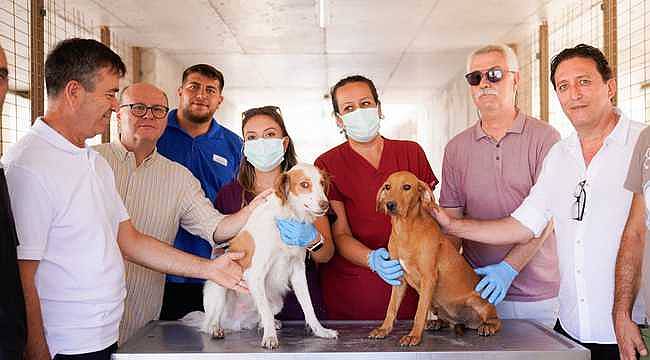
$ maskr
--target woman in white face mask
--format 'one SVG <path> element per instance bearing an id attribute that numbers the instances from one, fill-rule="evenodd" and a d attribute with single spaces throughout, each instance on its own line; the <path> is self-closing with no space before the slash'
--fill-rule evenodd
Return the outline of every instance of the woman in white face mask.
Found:
<path id="1" fill-rule="evenodd" d="M 222 187 L 217 196 L 215 203 L 216 208 L 224 214 L 235 213 L 245 206 L 258 194 L 272 187 L 281 173 L 290 169 L 297 163 L 296 153 L 291 139 L 287 132 L 280 110 L 277 106 L 266 106 L 250 109 L 242 113 L 242 134 L 244 138 L 244 157 L 240 164 L 237 179 Z M 308 251 L 307 279 L 312 301 L 318 318 L 325 317 L 315 264 L 328 262 L 334 253 L 334 248 L 328 218 L 323 216 L 315 221 L 314 225 L 294 222 L 279 225 L 282 238 L 286 243 L 287 231 L 292 237 L 292 245 L 298 244 L 312 250 Z M 284 309 L 275 317 L 280 320 L 303 320 L 303 312 L 292 292 L 285 299 Z M 323 240 L 322 245 L 312 246 L 319 242 L 321 236 Z"/>
<path id="2" fill-rule="evenodd" d="M 392 285 L 398 284 L 404 272 L 397 260 L 390 260 L 386 249 L 391 229 L 389 217 L 376 211 L 376 194 L 388 176 L 394 172 L 404 170 L 411 172 L 433 188 L 437 181 L 421 147 L 415 142 L 386 139 L 379 134 L 380 122 L 384 120 L 377 91 L 372 81 L 362 76 L 357 75 L 341 79 L 330 91 L 337 124 L 346 135 L 347 141 L 323 154 L 316 160 L 315 165 L 329 173 L 332 178 L 328 199 L 338 218 L 331 227 L 337 251 L 332 260 L 321 269 L 321 283 L 328 319 L 343 319 L 356 320 L 383 319 L 388 305 Z M 397 316 L 403 319 L 413 319 L 417 304 L 417 294 L 409 287 Z"/>

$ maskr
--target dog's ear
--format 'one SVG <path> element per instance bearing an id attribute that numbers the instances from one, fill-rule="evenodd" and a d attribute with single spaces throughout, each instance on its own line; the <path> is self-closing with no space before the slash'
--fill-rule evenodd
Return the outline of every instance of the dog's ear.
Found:
<path id="1" fill-rule="evenodd" d="M 326 196 L 329 197 L 329 190 L 331 183 L 331 178 L 329 174 L 323 170 L 319 169 L 319 171 L 321 178 L 322 185 Z"/>
<path id="2" fill-rule="evenodd" d="M 288 191 L 289 187 L 290 177 L 286 172 L 283 172 L 276 181 L 274 186 L 275 190 L 275 193 L 280 200 L 282 205 L 285 205 L 288 199 Z"/>
<path id="3" fill-rule="evenodd" d="M 420 194 L 420 202 L 422 206 L 426 209 L 437 209 L 438 207 L 435 201 L 432 191 L 429 186 L 424 182 L 418 179 L 418 190 Z"/>
<path id="4" fill-rule="evenodd" d="M 386 209 L 384 203 L 384 190 L 385 184 L 382 184 L 378 191 L 376 198 L 376 211 L 380 213 L 386 213 Z"/>

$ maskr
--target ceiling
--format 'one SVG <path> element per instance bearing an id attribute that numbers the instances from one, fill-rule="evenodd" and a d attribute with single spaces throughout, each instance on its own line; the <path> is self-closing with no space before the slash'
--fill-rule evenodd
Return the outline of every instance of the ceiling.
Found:
<path id="1" fill-rule="evenodd" d="M 319 0 L 190 0 L 182 2 L 173 0 L 140 1 L 114 0 L 109 3 L 99 0 L 68 0 L 68 4 L 77 8 L 97 24 L 106 25 L 122 40 L 134 46 L 159 48 L 185 67 L 200 62 L 211 63 L 223 71 L 226 78 L 226 90 L 229 98 L 264 103 L 295 101 L 319 101 L 331 86 L 342 76 L 359 73 L 375 80 L 384 103 L 416 103 L 425 101 L 464 69 L 465 58 L 472 48 L 493 41 L 509 42 L 516 35 L 514 30 L 525 24 L 538 24 L 538 16 L 549 0 L 522 1 L 518 0 L 361 0 L 325 0 L 327 25 L 324 29 L 319 26 Z"/>

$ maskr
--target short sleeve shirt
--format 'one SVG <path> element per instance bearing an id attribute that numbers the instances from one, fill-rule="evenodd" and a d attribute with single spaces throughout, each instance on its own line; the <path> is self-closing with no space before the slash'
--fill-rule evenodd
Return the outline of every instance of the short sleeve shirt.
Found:
<path id="1" fill-rule="evenodd" d="M 391 229 L 389 216 L 376 211 L 376 196 L 383 182 L 393 173 L 399 171 L 410 171 L 433 188 L 438 183 L 421 147 L 416 142 L 384 139 L 384 146 L 378 169 L 374 167 L 350 147 L 347 141 L 323 154 L 315 161 L 315 165 L 328 173 L 331 177 L 331 184 L 328 196 L 330 200 L 343 202 L 352 234 L 359 241 L 371 249 L 387 247 Z M 320 272 L 326 311 L 329 319 L 367 320 L 384 318 L 390 296 L 391 287 L 369 269 L 355 265 L 336 253 L 330 262 L 322 266 Z M 412 319 L 417 305 L 417 295 L 409 288 L 397 317 L 404 319 Z"/>
<path id="2" fill-rule="evenodd" d="M 650 211 L 648 211 L 650 202 L 650 193 L 648 193 L 650 186 L 650 127 L 646 127 L 641 133 L 633 151 L 629 169 L 626 180 L 624 185 L 626 189 L 635 193 L 643 194 L 646 204 L 646 224 L 650 229 Z"/>
<path id="3" fill-rule="evenodd" d="M 474 125 L 454 137 L 446 146 L 443 164 L 440 205 L 449 208 L 463 208 L 464 217 L 485 220 L 499 219 L 510 215 L 521 203 L 537 180 L 547 153 L 560 138 L 559 133 L 549 124 L 528 116 L 520 111 L 504 137 L 498 142 L 484 132 L 479 121 Z M 558 296 L 559 272 L 557 260 L 555 235 L 551 235 L 515 279 L 508 291 L 506 301 L 540 301 Z M 473 267 L 481 267 L 501 262 L 514 245 L 498 246 L 463 240 L 463 254 Z"/>
<path id="4" fill-rule="evenodd" d="M 106 348 L 117 341 L 119 321 L 122 315 L 125 290 L 123 258 L 117 243 L 119 224 L 130 218 L 116 189 L 113 173 L 106 161 L 96 152 L 88 147 L 78 148 L 39 118 L 28 133 L 9 149 L 3 158 L 18 237 L 20 241 L 17 251 L 19 259 L 40 261 L 35 277 L 35 283 L 40 299 L 46 338 L 51 355 L 93 352 Z"/>

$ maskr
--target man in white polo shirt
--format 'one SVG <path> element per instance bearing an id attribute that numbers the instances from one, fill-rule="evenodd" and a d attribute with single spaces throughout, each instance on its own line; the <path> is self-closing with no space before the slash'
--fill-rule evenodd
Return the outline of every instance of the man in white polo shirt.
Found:
<path id="1" fill-rule="evenodd" d="M 26 354 L 29 359 L 110 359 L 110 354 L 115 350 L 125 294 L 124 267 L 122 257 L 158 271 L 210 279 L 230 288 L 247 291 L 241 279 L 242 269 L 234 262 L 241 254 L 210 261 L 181 252 L 160 241 L 139 233 L 133 226 L 116 189 L 112 171 L 104 159 L 84 144 L 86 140 L 100 133 L 106 128 L 112 112 L 117 110 L 118 79 L 125 74 L 125 67 L 119 56 L 96 40 L 68 39 L 57 44 L 47 57 L 45 75 L 48 98 L 48 108 L 44 117 L 37 119 L 29 133 L 10 148 L 3 159 L 19 240 L 18 255 L 27 311 L 28 339 Z"/>
<path id="2" fill-rule="evenodd" d="M 583 44 L 564 50 L 554 57 L 551 67 L 551 79 L 564 112 L 575 128 L 575 133 L 555 144 L 548 153 L 538 180 L 524 201 L 509 217 L 490 221 L 452 219 L 436 209 L 432 211 L 448 233 L 488 244 L 523 243 L 540 234 L 550 219 L 554 219 L 560 272 L 559 319 L 555 327 L 556 331 L 579 342 L 591 350 L 591 359 L 617 359 L 619 356 L 611 313 L 614 295 L 614 270 L 617 251 L 633 195 L 623 185 L 634 146 L 644 125 L 626 118 L 611 102 L 617 90 L 607 59 L 597 48 Z M 644 317 L 644 305 L 640 303 L 631 311 L 633 320 L 641 321 Z"/>

